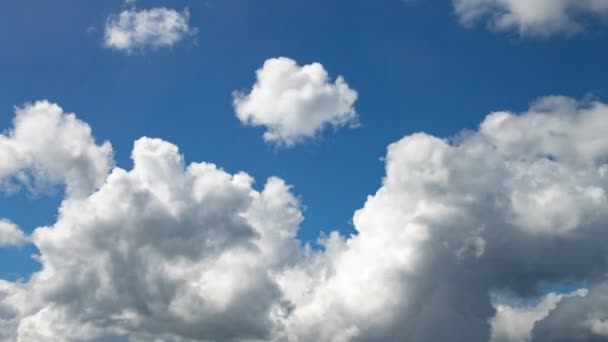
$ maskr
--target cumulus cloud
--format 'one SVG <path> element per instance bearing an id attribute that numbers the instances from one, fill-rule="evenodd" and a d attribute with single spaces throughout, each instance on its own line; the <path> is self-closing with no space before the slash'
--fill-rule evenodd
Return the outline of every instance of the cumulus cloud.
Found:
<path id="1" fill-rule="evenodd" d="M 591 289 L 588 295 L 583 297 L 574 297 L 566 299 L 560 302 L 555 309 L 551 311 L 547 317 L 535 325 L 532 335 L 533 337 L 531 341 L 535 342 L 542 341 L 554 341 L 558 342 L 573 341 L 599 342 L 608 340 L 608 282 L 603 282 Z"/>
<path id="2" fill-rule="evenodd" d="M 149 9 L 137 10 L 133 8 L 122 11 L 120 14 L 110 16 L 107 21 L 105 27 L 104 43 L 106 47 L 129 52 L 136 50 L 142 50 L 148 48 L 157 48 L 170 47 L 181 41 L 185 38 L 196 34 L 197 30 L 191 27 L 189 23 L 190 16 L 187 9 L 181 12 L 163 7 Z"/>
<path id="3" fill-rule="evenodd" d="M 537 297 L 541 282 L 560 282 L 573 279 L 597 280 L 603 276 L 607 265 L 604 257 L 608 251 L 605 245 L 608 202 L 606 197 L 608 148 L 604 132 L 608 119 L 608 107 L 601 103 L 579 103 L 568 98 L 550 97 L 536 102 L 528 112 L 518 115 L 503 112 L 490 114 L 475 132 L 466 132 L 452 140 L 444 140 L 421 133 L 411 135 L 389 146 L 386 161 L 387 173 L 382 186 L 353 217 L 358 234 L 348 239 L 332 236 L 327 241 L 327 258 L 318 264 L 292 272 L 293 279 L 284 281 L 285 291 L 296 306 L 287 323 L 287 334 L 294 340 L 338 340 L 489 341 L 491 328 L 488 320 L 496 314 L 490 295 L 493 291 L 507 289 L 523 297 Z M 293 286 L 303 279 L 311 279 L 303 285 Z"/>
<path id="4" fill-rule="evenodd" d="M 319 239 L 322 249 L 312 249 L 295 238 L 302 218 L 300 203 L 283 180 L 271 177 L 260 190 L 255 190 L 253 179 L 243 172 L 231 174 L 208 162 L 187 164 L 176 146 L 158 139 L 140 138 L 133 147 L 131 171 L 116 167 L 92 195 L 64 200 L 54 225 L 37 228 L 32 235 L 43 267 L 26 282 L 0 282 L 0 335 L 7 340 L 28 341 L 143 341 L 155 338 L 168 341 L 233 340 L 312 341 L 505 341 L 530 337 L 532 341 L 551 341 L 553 326 L 576 327 L 567 341 L 590 341 L 606 332 L 605 280 L 607 264 L 608 182 L 608 105 L 598 101 L 579 102 L 562 96 L 539 99 L 525 113 L 498 112 L 489 114 L 477 129 L 447 140 L 416 132 L 388 146 L 385 176 L 381 186 L 353 216 L 356 234 L 345 238 L 335 231 Z M 567 282 L 590 284 L 587 296 L 584 288 L 570 296 L 542 294 L 542 285 Z M 527 302 L 539 301 L 537 305 L 521 305 L 512 301 L 496 301 L 497 292 Z"/>
<path id="5" fill-rule="evenodd" d="M 463 23 L 470 24 L 482 19 L 487 20 L 490 27 L 500 31 L 515 30 L 521 35 L 540 36 L 547 36 L 555 34 L 570 34 L 578 32 L 585 28 L 584 20 L 590 17 L 602 19 L 608 18 L 608 2 L 603 0 L 474 0 L 454 0 L 455 11 Z"/>
<path id="6" fill-rule="evenodd" d="M 550 311 L 555 309 L 558 304 L 565 298 L 586 296 L 588 292 L 585 288 L 567 295 L 552 293 L 546 294 L 537 304 L 515 303 L 509 301 L 499 302 L 495 304 L 496 308 L 496 315 L 492 321 L 492 329 L 491 342 L 526 342 L 531 340 L 531 336 L 532 330 L 536 322 L 540 321 L 547 317 Z"/>
<path id="7" fill-rule="evenodd" d="M 263 126 L 266 130 L 263 137 L 266 142 L 287 146 L 291 146 L 307 138 L 313 137 L 329 126 L 337 129 L 347 126 L 357 125 L 358 117 L 354 107 L 357 96 L 357 92 L 350 88 L 342 76 L 338 76 L 334 82 L 330 80 L 327 72 L 321 64 L 317 63 L 301 66 L 292 59 L 282 57 L 269 59 L 256 71 L 257 80 L 249 92 L 234 92 L 234 106 L 238 119 L 244 124 L 254 126 Z"/>
<path id="8" fill-rule="evenodd" d="M 97 190 L 89 196 L 65 199 L 60 207 L 57 222 L 51 226 L 38 228 L 32 235 L 33 242 L 40 251 L 41 271 L 34 274 L 27 283 L 0 283 L 0 320 L 5 340 L 41 341 L 149 340 L 153 337 L 168 341 L 203 340 L 225 340 L 268 337 L 275 317 L 288 310 L 273 279 L 275 274 L 301 258 L 295 238 L 297 228 L 302 218 L 299 201 L 290 193 L 289 186 L 277 178 L 270 178 L 261 192 L 253 189 L 253 179 L 245 173 L 229 174 L 212 164 L 194 163 L 186 166 L 176 146 L 158 139 L 142 138 L 135 142 L 132 155 L 133 170 L 114 169 Z"/>
<path id="9" fill-rule="evenodd" d="M 34 189 L 53 184 L 66 184 L 68 193 L 77 196 L 83 196 L 93 191 L 102 184 L 112 165 L 112 148 L 109 142 L 97 145 L 88 125 L 76 118 L 74 114 L 64 112 L 62 108 L 47 101 L 40 101 L 16 108 L 16 113 L 13 123 L 13 127 L 4 134 L 0 134 L 0 184 L 6 189 L 19 182 Z"/>
<path id="10" fill-rule="evenodd" d="M 8 220 L 4 219 L 0 219 L 0 247 L 5 246 L 18 246 L 22 245 L 28 241 L 28 238 L 24 232 L 15 224 Z"/>

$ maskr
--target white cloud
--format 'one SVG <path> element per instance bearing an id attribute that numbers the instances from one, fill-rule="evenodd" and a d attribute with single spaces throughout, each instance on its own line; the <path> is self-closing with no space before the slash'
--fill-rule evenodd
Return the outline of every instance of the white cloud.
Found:
<path id="1" fill-rule="evenodd" d="M 190 27 L 189 21 L 190 17 L 187 9 L 181 12 L 171 9 L 161 7 L 141 10 L 129 9 L 123 11 L 119 14 L 110 16 L 106 22 L 105 29 L 104 43 L 106 47 L 129 52 L 136 50 L 141 50 L 147 48 L 154 48 L 171 47 L 187 37 L 195 35 L 197 30 L 194 28 Z"/>
<path id="2" fill-rule="evenodd" d="M 16 114 L 13 124 L 13 128 L 4 135 L 0 134 L 0 183 L 6 187 L 19 181 L 34 189 L 51 184 L 65 183 L 70 195 L 83 196 L 93 191 L 102 184 L 112 165 L 112 147 L 107 141 L 100 145 L 96 145 L 89 126 L 76 118 L 74 114 L 63 112 L 62 108 L 47 101 L 39 101 L 16 109 Z"/>
<path id="3" fill-rule="evenodd" d="M 273 315 L 287 310 L 273 276 L 300 258 L 295 234 L 302 217 L 298 202 L 282 179 L 270 178 L 260 193 L 252 189 L 253 179 L 245 173 L 229 174 L 212 164 L 196 163 L 186 166 L 176 146 L 158 139 L 142 138 L 135 142 L 132 157 L 135 166 L 130 171 L 115 168 L 95 193 L 85 197 L 68 198 L 61 205 L 57 222 L 51 226 L 37 228 L 32 235 L 33 242 L 40 251 L 41 270 L 25 284 L 2 283 L 0 298 L 0 321 L 7 339 L 21 341 L 64 341 L 122 339 L 149 341 L 152 336 L 166 340 L 226 340 L 268 336 L 273 324 Z"/>
<path id="4" fill-rule="evenodd" d="M 358 234 L 348 239 L 333 235 L 326 241 L 328 252 L 286 275 L 280 284 L 295 308 L 287 320 L 285 334 L 294 340 L 347 341 L 403 340 L 412 341 L 487 341 L 491 338 L 490 320 L 496 313 L 489 293 L 500 290 L 510 290 L 523 297 L 537 297 L 540 284 L 569 280 L 593 282 L 602 277 L 606 269 L 608 250 L 604 242 L 608 237 L 605 227 L 608 222 L 608 165 L 608 148 L 605 128 L 608 121 L 608 106 L 600 102 L 580 103 L 564 98 L 551 97 L 540 100 L 523 114 L 493 113 L 486 118 L 477 132 L 466 132 L 452 140 L 444 140 L 421 133 L 409 136 L 389 146 L 386 158 L 386 176 L 381 187 L 353 217 Z"/>
<path id="5" fill-rule="evenodd" d="M 341 75 L 332 83 L 327 72 L 321 64 L 316 63 L 300 66 L 292 59 L 281 57 L 266 60 L 262 67 L 256 71 L 257 80 L 249 92 L 234 92 L 234 105 L 237 116 L 242 123 L 253 126 L 263 126 L 266 130 L 263 137 L 266 142 L 287 146 L 291 146 L 307 138 L 313 137 L 329 125 L 335 129 L 358 124 L 358 118 L 354 106 L 357 96 L 357 92 L 350 88 Z"/>
<path id="6" fill-rule="evenodd" d="M 496 308 L 497 312 L 492 321 L 492 331 L 491 342 L 526 342 L 531 340 L 531 334 L 535 323 L 543 319 L 565 298 L 580 296 L 584 297 L 589 292 L 583 288 L 567 295 L 552 293 L 546 295 L 535 305 L 519 305 L 507 302 L 505 303 L 497 303 Z"/>
<path id="7" fill-rule="evenodd" d="M 499 31 L 516 30 L 520 35 L 541 36 L 547 36 L 555 34 L 572 34 L 585 29 L 584 20 L 590 17 L 602 19 L 608 18 L 608 1 L 604 0 L 483 0 L 453 0 L 456 13 L 464 24 L 470 24 L 482 19 L 486 19 L 491 27 Z"/>
<path id="8" fill-rule="evenodd" d="M 5 246 L 18 246 L 22 245 L 28 241 L 27 235 L 16 225 L 12 222 L 5 219 L 0 219 L 0 247 Z"/>
<path id="9" fill-rule="evenodd" d="M 220 340 L 325 341 L 485 341 L 502 336 L 532 336 L 532 341 L 554 341 L 545 334 L 569 318 L 588 334 L 602 332 L 606 306 L 601 286 L 591 287 L 586 297 L 545 297 L 537 307 L 497 306 L 491 295 L 502 290 L 521 298 L 538 298 L 540 285 L 568 281 L 595 284 L 603 279 L 607 268 L 608 180 L 607 105 L 600 102 L 579 102 L 563 97 L 547 97 L 535 103 L 528 111 L 518 114 L 503 112 L 490 114 L 475 132 L 466 132 L 452 139 L 441 139 L 422 133 L 407 136 L 387 147 L 386 174 L 381 187 L 354 215 L 355 236 L 344 237 L 335 232 L 321 239 L 323 250 L 312 250 L 295 239 L 302 216 L 299 202 L 282 179 L 270 178 L 260 191 L 253 188 L 253 179 L 245 173 L 230 174 L 209 163 L 193 163 L 187 166 L 177 147 L 160 139 L 142 138 L 134 143 L 131 171 L 116 167 L 92 195 L 65 199 L 53 226 L 36 228 L 32 241 L 40 251 L 42 269 L 25 282 L 0 282 L 0 336 L 6 340 L 29 341 L 92 341 L 113 340 L 144 341 L 156 338 L 166 341 Z"/>

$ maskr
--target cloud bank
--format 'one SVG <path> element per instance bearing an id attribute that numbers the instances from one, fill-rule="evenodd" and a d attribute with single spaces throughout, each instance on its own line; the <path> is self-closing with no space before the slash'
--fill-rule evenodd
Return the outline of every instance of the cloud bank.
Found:
<path id="1" fill-rule="evenodd" d="M 381 186 L 352 217 L 357 233 L 347 238 L 335 232 L 320 238 L 321 249 L 313 249 L 295 238 L 303 217 L 300 203 L 285 181 L 272 177 L 258 190 L 247 173 L 230 174 L 210 163 L 186 163 L 175 144 L 145 137 L 136 141 L 132 151 L 133 169 L 109 169 L 93 192 L 82 196 L 68 196 L 61 205 L 56 223 L 35 230 L 31 238 L 40 251 L 42 269 L 25 282 L 0 282 L 0 339 L 22 341 L 203 341 L 260 340 L 283 341 L 512 341 L 518 338 L 533 341 L 560 341 L 591 341 L 605 339 L 608 314 L 606 299 L 608 196 L 608 105 L 598 101 L 579 102 L 563 96 L 538 99 L 525 113 L 498 112 L 489 114 L 476 131 L 468 131 L 448 140 L 418 132 L 387 146 L 386 175 Z M 542 293 L 542 285 L 568 283 L 590 284 L 570 295 Z M 87 168 L 75 175 L 94 180 Z M 55 110 L 61 120 L 72 117 Z M 106 160 L 106 154 L 97 154 L 94 159 Z"/>
<path id="2" fill-rule="evenodd" d="M 104 44 L 106 47 L 127 52 L 128 53 L 137 50 L 143 50 L 149 48 L 153 49 L 171 47 L 186 38 L 195 35 L 197 30 L 189 25 L 189 13 L 187 9 L 181 12 L 163 7 L 149 9 L 137 10 L 133 8 L 125 10 L 117 15 L 113 15 L 108 18 L 105 25 Z"/>
<path id="3" fill-rule="evenodd" d="M 586 27 L 583 23 L 584 19 L 590 17 L 602 20 L 608 19 L 608 1 L 601 0 L 477 0 L 453 0 L 455 11 L 463 24 L 472 24 L 478 21 L 486 21 L 491 28 L 501 31 L 508 31 L 513 30 L 524 36 L 537 36 L 544 37 L 556 34 L 572 34 L 582 31 Z"/>
<path id="4" fill-rule="evenodd" d="M 358 118 L 354 105 L 357 98 L 357 92 L 350 88 L 342 76 L 338 76 L 334 82 L 330 80 L 327 72 L 321 64 L 317 63 L 301 66 L 292 59 L 281 57 L 266 60 L 263 66 L 256 73 L 256 82 L 249 92 L 234 92 L 234 106 L 238 119 L 244 124 L 254 126 L 263 126 L 266 130 L 263 137 L 266 142 L 285 146 L 291 146 L 307 138 L 313 137 L 329 126 L 336 129 L 357 124 Z"/>

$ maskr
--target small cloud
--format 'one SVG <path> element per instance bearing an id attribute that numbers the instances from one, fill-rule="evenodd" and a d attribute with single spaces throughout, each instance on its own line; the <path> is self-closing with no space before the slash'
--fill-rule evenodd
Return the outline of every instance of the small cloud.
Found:
<path id="1" fill-rule="evenodd" d="M 0 247 L 13 246 L 20 246 L 24 244 L 29 241 L 29 237 L 15 224 L 8 220 L 4 219 L 0 219 Z"/>
<path id="2" fill-rule="evenodd" d="M 92 26 L 88 26 L 90 27 L 87 27 L 85 31 L 88 35 L 92 35 L 96 33 L 98 31 L 96 27 Z"/>
<path id="3" fill-rule="evenodd" d="M 453 0 L 455 12 L 459 17 L 461 22 L 466 25 L 471 25 L 481 20 L 487 20 L 490 27 L 495 30 L 502 31 L 516 30 L 521 36 L 547 37 L 552 35 L 561 34 L 572 35 L 585 29 L 582 19 L 592 17 L 603 19 L 608 18 L 608 0 L 563 0 L 559 1 L 551 0 L 536 0 L 532 1 L 510 0 Z"/>
<path id="4" fill-rule="evenodd" d="M 189 20 L 190 17 L 189 12 L 186 8 L 181 13 L 175 10 L 162 7 L 142 10 L 137 10 L 133 8 L 123 11 L 117 15 L 111 15 L 108 19 L 105 26 L 104 44 L 106 47 L 122 51 L 129 53 L 135 50 L 142 50 L 148 48 L 159 48 L 170 47 L 178 43 L 187 37 L 196 35 L 198 29 L 190 27 Z M 132 3 L 128 1 L 127 4 Z"/>
<path id="5" fill-rule="evenodd" d="M 263 138 L 266 142 L 289 147 L 307 138 L 313 137 L 328 126 L 338 129 L 347 126 L 356 126 L 358 122 L 358 116 L 354 108 L 354 104 L 358 96 L 357 92 L 349 87 L 342 76 L 338 76 L 334 82 L 330 80 L 327 72 L 321 64 L 317 63 L 301 66 L 292 59 L 281 57 L 267 60 L 261 68 L 257 70 L 257 81 L 249 92 L 234 92 L 234 106 L 237 116 L 242 123 L 252 126 L 262 126 L 266 128 Z"/>

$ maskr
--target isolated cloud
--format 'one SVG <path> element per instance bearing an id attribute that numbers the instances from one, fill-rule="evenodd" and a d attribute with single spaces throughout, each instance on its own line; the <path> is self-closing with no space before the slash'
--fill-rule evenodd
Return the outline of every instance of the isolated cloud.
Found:
<path id="1" fill-rule="evenodd" d="M 520 337 L 548 341 L 553 324 L 561 324 L 569 317 L 579 333 L 568 341 L 589 341 L 588 336 L 600 336 L 605 332 L 604 285 L 608 259 L 608 194 L 608 105 L 597 101 L 579 102 L 565 97 L 547 97 L 536 102 L 524 113 L 499 112 L 488 115 L 477 131 L 465 132 L 453 139 L 442 139 L 418 132 L 388 146 L 383 184 L 353 216 L 356 234 L 346 238 L 334 232 L 320 239 L 323 249 L 312 249 L 295 239 L 302 216 L 299 202 L 282 179 L 270 178 L 261 190 L 254 190 L 252 178 L 244 173 L 229 174 L 212 164 L 196 163 L 186 165 L 176 146 L 158 139 L 140 138 L 133 147 L 133 169 L 115 168 L 92 195 L 64 199 L 55 224 L 36 229 L 32 236 L 43 267 L 26 282 L 0 282 L 0 338 L 21 341 L 144 341 L 156 338 L 164 341 L 243 340 L 300 341 L 507 341 Z M 569 297 L 543 294 L 541 286 L 566 282 L 590 285 L 588 296 L 583 288 Z M 537 300 L 538 305 L 519 305 Z"/>
<path id="2" fill-rule="evenodd" d="M 4 219 L 0 219 L 0 247 L 7 246 L 17 246 L 22 245 L 27 242 L 28 239 L 25 233 L 16 225 L 10 221 Z"/>
<path id="3" fill-rule="evenodd" d="M 196 34 L 196 29 L 191 27 L 189 23 L 189 13 L 187 9 L 181 12 L 171 9 L 161 7 L 141 10 L 137 10 L 133 8 L 123 11 L 119 14 L 110 16 L 106 22 L 105 29 L 104 44 L 107 47 L 128 52 L 150 48 L 155 48 L 170 47 L 176 44 L 185 38 Z"/>
<path id="4" fill-rule="evenodd" d="M 357 125 L 358 119 L 354 106 L 357 96 L 357 92 L 350 88 L 341 75 L 333 83 L 329 78 L 327 72 L 321 64 L 316 63 L 300 66 L 292 59 L 281 57 L 266 60 L 262 67 L 256 71 L 257 80 L 249 92 L 234 92 L 234 106 L 237 116 L 242 123 L 253 126 L 263 126 L 266 130 L 263 137 L 266 142 L 287 146 L 291 146 L 307 138 L 313 137 L 328 126 L 338 129 L 347 126 Z"/>
<path id="5" fill-rule="evenodd" d="M 472 0 L 453 0 L 456 13 L 464 24 L 471 24 L 482 19 L 487 20 L 490 27 L 500 31 L 515 30 L 521 35 L 540 36 L 547 36 L 555 34 L 570 34 L 578 32 L 585 28 L 584 20 L 587 18 L 604 19 L 608 18 L 608 1 L 601 0 Z"/>
<path id="6" fill-rule="evenodd" d="M 0 183 L 5 189 L 9 188 L 17 182 L 24 184 L 34 190 L 50 184 L 66 184 L 69 195 L 83 196 L 93 191 L 102 184 L 112 165 L 112 147 L 108 141 L 100 145 L 96 145 L 89 126 L 76 118 L 74 114 L 63 112 L 62 108 L 47 101 L 39 101 L 16 109 L 16 115 L 13 121 L 13 127 L 5 135 L 0 134 Z"/>

